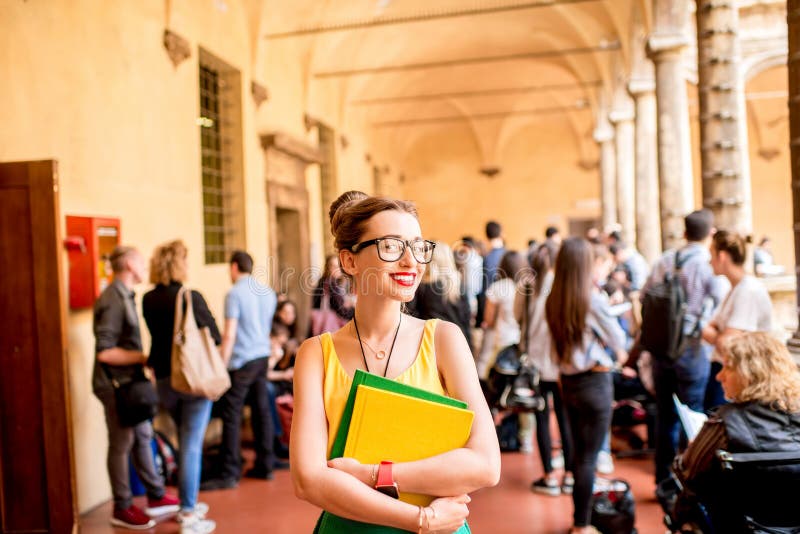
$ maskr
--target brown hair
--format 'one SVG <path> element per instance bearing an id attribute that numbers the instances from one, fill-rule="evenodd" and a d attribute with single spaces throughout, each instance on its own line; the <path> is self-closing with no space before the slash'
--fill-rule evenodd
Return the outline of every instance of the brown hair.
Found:
<path id="1" fill-rule="evenodd" d="M 542 288 L 546 275 L 554 266 L 558 252 L 558 247 L 553 243 L 547 241 L 538 247 L 531 260 L 531 267 L 535 275 L 534 292 L 537 296 L 541 294 Z"/>
<path id="2" fill-rule="evenodd" d="M 562 244 L 556 259 L 553 284 L 545 305 L 545 314 L 550 331 L 558 362 L 563 363 L 570 362 L 575 348 L 582 345 L 587 315 L 589 313 L 592 287 L 592 269 L 594 257 L 590 243 L 582 238 L 567 238 Z"/>
<path id="3" fill-rule="evenodd" d="M 511 250 L 506 252 L 502 257 L 497 270 L 497 280 L 500 280 L 508 278 L 515 282 L 519 281 L 523 273 L 523 270 L 527 267 L 527 263 L 524 257 L 519 252 Z"/>
<path id="4" fill-rule="evenodd" d="M 113 272 L 117 274 L 124 272 L 126 268 L 126 261 L 130 256 L 133 253 L 137 251 L 134 247 L 118 245 L 114 248 L 109 256 L 109 260 L 111 264 Z"/>
<path id="5" fill-rule="evenodd" d="M 739 377 L 742 383 L 742 389 L 735 401 L 740 402 L 754 401 L 766 404 L 773 409 L 791 413 L 800 412 L 800 373 L 795 362 L 789 353 L 785 345 L 766 332 L 748 332 L 724 340 L 721 349 L 722 353 L 727 359 L 727 364 Z"/>
<path id="6" fill-rule="evenodd" d="M 182 283 L 186 280 L 187 272 L 187 248 L 182 240 L 174 240 L 158 246 L 154 251 L 150 261 L 150 265 L 149 282 L 156 284 L 169 285 L 172 281 Z"/>
<path id="7" fill-rule="evenodd" d="M 733 263 L 738 266 L 744 265 L 746 258 L 747 251 L 746 247 L 749 240 L 737 233 L 724 230 L 719 230 L 713 235 L 712 242 L 714 248 L 717 253 L 722 252 L 727 252 Z"/>
<path id="8" fill-rule="evenodd" d="M 349 250 L 361 240 L 367 221 L 380 212 L 393 210 L 408 213 L 418 219 L 416 207 L 412 202 L 379 197 L 370 197 L 360 191 L 349 191 L 344 193 L 331 204 L 330 213 L 331 232 L 335 240 L 335 249 L 340 250 Z"/>
<path id="9" fill-rule="evenodd" d="M 335 260 L 338 267 L 339 263 L 338 255 L 333 254 L 328 254 L 325 258 L 324 268 L 322 278 L 325 279 L 329 278 L 332 274 L 332 270 L 329 265 Z"/>

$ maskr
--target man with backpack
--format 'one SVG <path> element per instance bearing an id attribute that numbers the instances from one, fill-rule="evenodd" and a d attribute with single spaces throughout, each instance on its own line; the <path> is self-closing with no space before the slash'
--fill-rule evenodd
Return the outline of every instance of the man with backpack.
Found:
<path id="1" fill-rule="evenodd" d="M 670 476 L 670 466 L 677 451 L 679 435 L 679 422 L 673 399 L 673 393 L 693 410 L 702 411 L 706 386 L 709 379 L 711 347 L 702 342 L 701 331 L 722 299 L 724 289 L 715 277 L 710 264 L 709 242 L 713 225 L 713 216 L 709 210 L 697 210 L 684 217 L 686 242 L 682 248 L 667 250 L 656 263 L 650 276 L 642 291 L 642 323 L 640 341 L 641 348 L 650 352 L 653 358 L 653 376 L 655 385 L 657 409 L 656 432 L 656 484 Z"/>

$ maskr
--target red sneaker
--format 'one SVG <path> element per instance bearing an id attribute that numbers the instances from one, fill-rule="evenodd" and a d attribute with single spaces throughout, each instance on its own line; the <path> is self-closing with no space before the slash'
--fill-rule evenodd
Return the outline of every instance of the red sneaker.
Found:
<path id="1" fill-rule="evenodd" d="M 115 509 L 112 517 L 110 523 L 115 526 L 135 530 L 142 530 L 149 529 L 155 526 L 156 522 L 146 515 L 142 510 L 133 505 L 128 508 L 123 510 Z"/>
<path id="2" fill-rule="evenodd" d="M 148 516 L 155 517 L 171 513 L 175 513 L 179 511 L 180 507 L 180 503 L 179 499 L 171 495 L 165 493 L 161 499 L 155 500 L 148 498 L 147 505 L 145 510 Z"/>

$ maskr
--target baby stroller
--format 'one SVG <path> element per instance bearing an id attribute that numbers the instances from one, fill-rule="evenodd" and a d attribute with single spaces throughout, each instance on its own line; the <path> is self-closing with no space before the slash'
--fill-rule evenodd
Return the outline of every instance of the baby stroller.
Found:
<path id="1" fill-rule="evenodd" d="M 540 376 L 538 369 L 527 361 L 527 355 L 520 352 L 518 345 L 511 345 L 501 350 L 497 355 L 494 365 L 490 370 L 488 379 L 484 386 L 484 392 L 490 407 L 500 410 L 511 410 L 515 412 L 532 412 L 544 410 L 545 401 L 541 394 L 539 387 Z"/>

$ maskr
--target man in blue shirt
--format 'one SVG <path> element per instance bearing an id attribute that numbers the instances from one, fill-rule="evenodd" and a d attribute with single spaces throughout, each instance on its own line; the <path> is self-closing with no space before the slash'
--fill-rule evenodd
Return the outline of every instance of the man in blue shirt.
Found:
<path id="1" fill-rule="evenodd" d="M 272 479 L 275 460 L 273 451 L 274 429 L 268 402 L 266 376 L 271 347 L 269 334 L 277 302 L 275 292 L 252 277 L 253 259 L 247 252 L 235 251 L 230 260 L 230 273 L 233 286 L 225 298 L 225 324 L 221 349 L 223 357 L 227 364 L 231 380 L 231 387 L 219 401 L 219 409 L 223 422 L 223 433 L 218 462 L 218 477 L 207 481 L 201 486 L 204 490 L 236 487 L 241 476 L 240 429 L 243 408 L 248 396 L 253 399 L 251 421 L 254 437 L 256 457 L 254 467 L 245 474 L 250 478 Z"/>
<path id="2" fill-rule="evenodd" d="M 476 319 L 476 327 L 482 327 L 486 296 L 486 291 L 490 285 L 494 282 L 497 276 L 497 270 L 501 260 L 505 252 L 505 245 L 502 236 L 502 227 L 497 221 L 489 221 L 486 225 L 485 230 L 486 236 L 489 243 L 489 250 L 484 257 L 483 262 L 483 278 L 481 291 L 478 295 L 478 303 Z"/>

